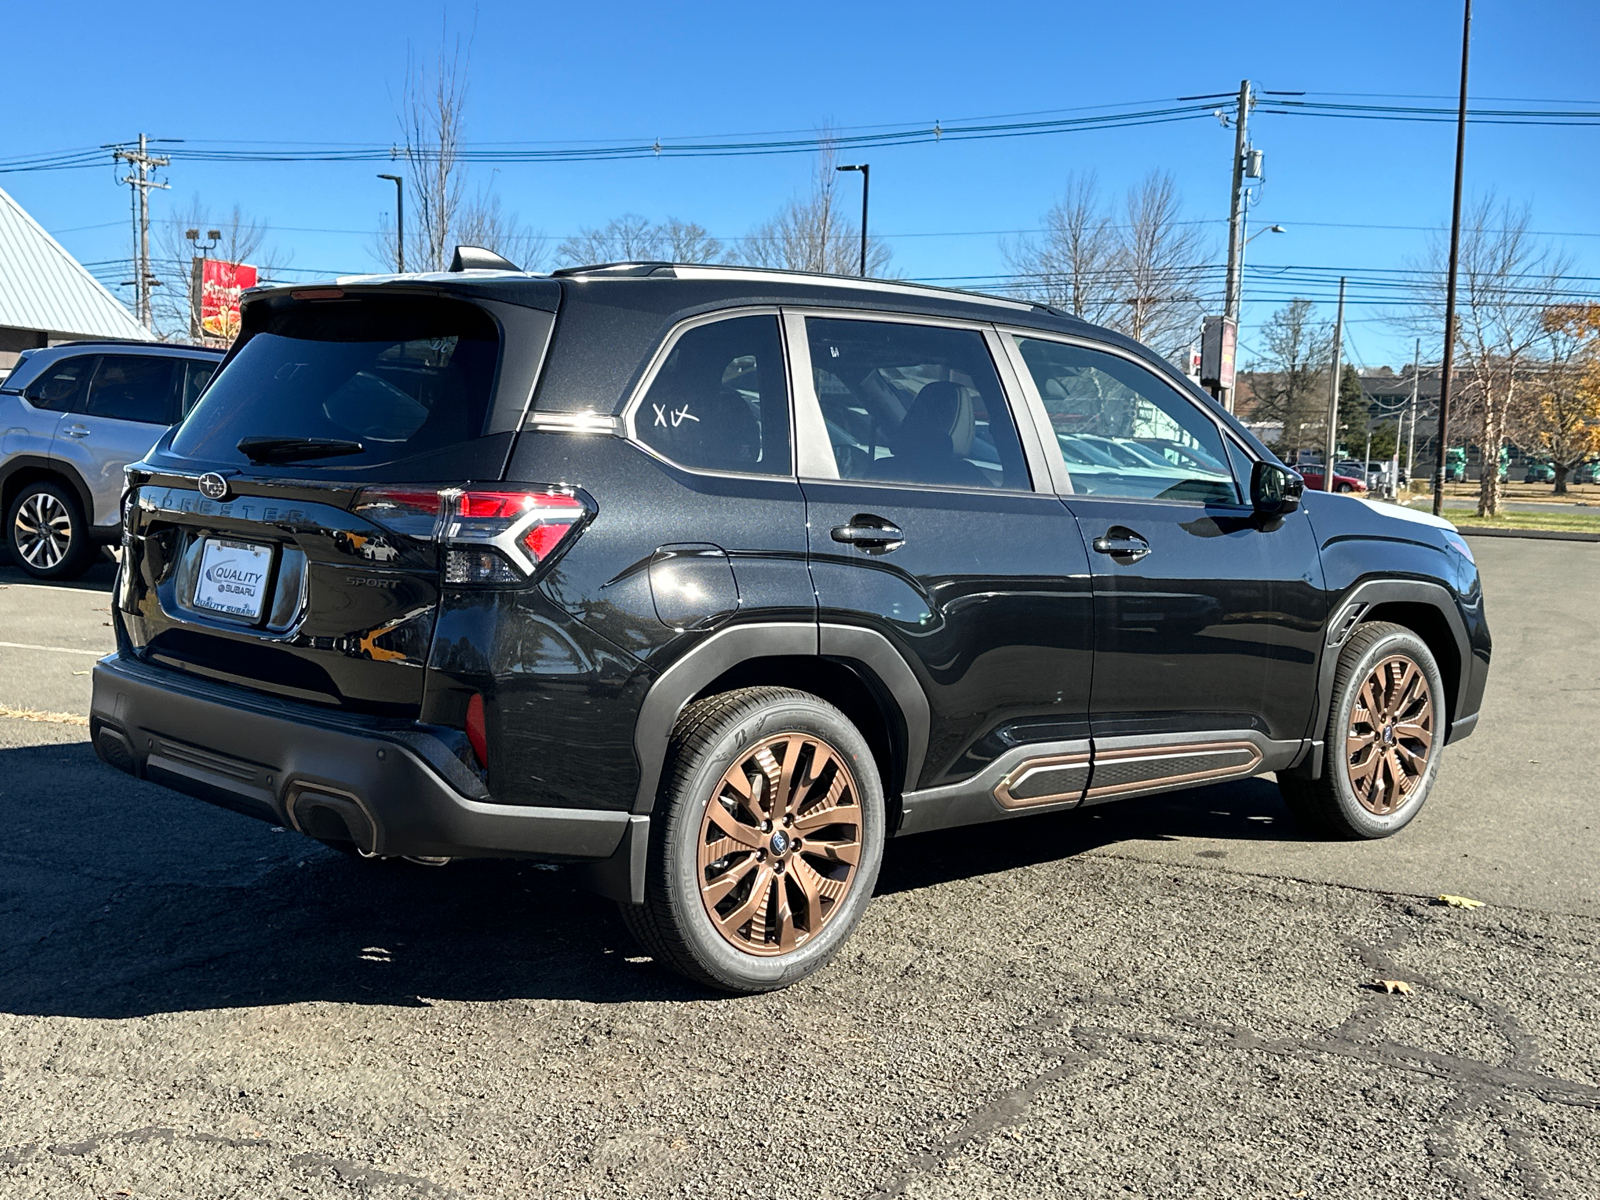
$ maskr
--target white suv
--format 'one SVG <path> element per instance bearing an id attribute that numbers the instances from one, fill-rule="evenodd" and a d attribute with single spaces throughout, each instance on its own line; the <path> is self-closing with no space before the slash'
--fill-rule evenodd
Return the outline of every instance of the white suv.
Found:
<path id="1" fill-rule="evenodd" d="M 93 564 L 96 547 L 118 540 L 124 465 L 139 459 L 169 427 L 191 408 L 223 357 L 220 352 L 202 348 L 114 342 L 83 342 L 27 352 L 0 386 L 0 513 L 4 514 L 6 543 L 14 564 L 33 576 L 50 579 L 74 578 Z"/>

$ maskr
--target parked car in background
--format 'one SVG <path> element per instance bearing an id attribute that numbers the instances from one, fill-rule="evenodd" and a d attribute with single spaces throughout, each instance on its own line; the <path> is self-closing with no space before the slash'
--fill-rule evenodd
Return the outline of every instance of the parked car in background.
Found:
<path id="1" fill-rule="evenodd" d="M 0 513 L 4 514 L 6 543 L 14 564 L 35 578 L 72 579 L 92 565 L 97 548 L 119 539 L 124 467 L 147 452 L 165 430 L 191 409 L 224 356 L 216 350 L 142 343 L 79 342 L 26 352 L 0 386 Z"/>
<path id="2" fill-rule="evenodd" d="M 1539 483 L 1554 483 L 1555 473 L 1552 465 L 1544 462 L 1529 461 L 1526 465 L 1523 482 L 1528 484 Z"/>
<path id="3" fill-rule="evenodd" d="M 1368 487 L 1358 476 L 1340 473 L 1336 466 L 1333 481 L 1333 491 L 1341 493 L 1366 492 Z M 1323 491 L 1324 477 L 1321 464 L 1302 466 L 1299 471 L 1305 481 L 1306 489 L 1313 491 Z"/>
<path id="4" fill-rule="evenodd" d="M 1589 484 L 1600 483 L 1600 462 L 1586 462 L 1579 465 L 1571 475 L 1570 482 L 1577 484 Z"/>
<path id="5" fill-rule="evenodd" d="M 566 269 L 552 277 L 463 266 L 447 272 L 248 293 L 238 343 L 200 405 L 130 469 L 124 558 L 111 608 L 119 650 L 96 664 L 90 734 L 99 756 L 115 767 L 367 857 L 546 859 L 616 900 L 646 953 L 706 986 L 747 993 L 794 984 L 837 954 L 868 906 L 887 838 L 1271 773 L 1306 826 L 1343 839 L 1394 835 L 1425 803 L 1444 751 L 1476 724 L 1491 648 L 1471 549 L 1448 522 L 1397 507 L 1309 493 L 1238 421 L 1145 346 L 1038 305 L 912 285 L 729 267 L 642 263 Z M 155 819 L 147 803 L 122 814 L 127 827 Z"/>

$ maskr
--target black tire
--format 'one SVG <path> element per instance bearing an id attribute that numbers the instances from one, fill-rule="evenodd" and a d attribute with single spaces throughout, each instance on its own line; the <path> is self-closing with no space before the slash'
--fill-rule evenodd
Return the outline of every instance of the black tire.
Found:
<path id="1" fill-rule="evenodd" d="M 1349 840 L 1391 837 L 1413 820 L 1424 804 L 1436 778 L 1448 729 L 1447 706 L 1442 675 L 1428 646 L 1413 631 L 1395 624 L 1375 622 L 1358 626 L 1342 649 L 1335 673 L 1332 702 L 1326 730 L 1322 777 L 1313 780 L 1280 773 L 1279 785 L 1289 811 L 1301 823 L 1314 831 Z M 1371 781 L 1357 785 L 1361 766 L 1370 761 L 1368 748 L 1345 749 L 1362 691 L 1379 667 L 1391 660 L 1413 663 L 1425 683 L 1429 713 L 1424 765 L 1413 774 L 1406 774 L 1417 760 L 1416 749 L 1425 744 L 1413 734 L 1421 727 L 1414 721 L 1391 720 L 1385 730 L 1363 721 L 1358 728 L 1375 730 L 1369 751 L 1399 766 L 1411 783 L 1393 783 L 1395 772 L 1383 762 L 1377 763 Z M 1414 697 L 1405 715 L 1419 713 Z M 1397 791 L 1403 799 L 1383 811 Z"/>
<path id="2" fill-rule="evenodd" d="M 644 904 L 621 904 L 623 920 L 645 951 L 662 964 L 694 981 L 728 993 L 757 993 L 787 986 L 822 968 L 852 934 L 874 891 L 885 837 L 885 806 L 876 764 L 864 737 L 840 711 L 813 695 L 785 688 L 755 686 L 706 698 L 687 708 L 673 731 L 651 828 Z M 839 824 L 816 829 L 851 829 L 859 855 L 842 896 L 810 906 L 802 879 L 815 880 L 819 871 L 848 869 L 811 856 L 798 832 L 781 846 L 774 831 L 769 840 L 771 867 L 758 865 L 768 862 L 769 849 L 735 847 L 722 879 L 746 872 L 721 901 L 702 900 L 701 886 L 718 865 L 701 866 L 700 851 L 707 844 L 708 810 L 716 795 L 727 795 L 725 776 L 748 763 L 768 739 L 795 734 L 813 743 L 809 751 L 789 742 L 784 754 L 805 765 L 801 784 L 792 789 L 797 828 L 825 808 L 819 790 L 845 766 L 854 783 L 855 809 Z M 789 914 L 796 903 L 814 926 L 793 949 L 781 951 L 782 917 L 749 918 L 743 949 L 734 934 L 719 932 L 711 913 L 716 902 L 741 911 L 754 902 L 759 885 Z M 810 791 L 803 783 L 825 750 L 838 761 L 824 766 Z M 758 811 L 755 800 L 748 808 L 722 805 L 734 819 Z M 769 837 L 761 827 L 741 821 L 751 834 Z M 788 928 L 799 939 L 798 922 L 791 917 Z M 752 777 L 758 802 L 761 778 Z M 770 903 L 762 902 L 757 912 L 769 913 Z"/>
<path id="3" fill-rule="evenodd" d="M 1334 490 L 1338 493 L 1345 494 L 1351 493 L 1353 489 L 1351 485 L 1344 483 L 1337 483 Z"/>
<path id="4" fill-rule="evenodd" d="M 78 578 L 94 564 L 96 552 L 82 507 L 70 488 L 54 482 L 42 480 L 24 484 L 6 513 L 6 543 L 14 565 L 35 578 L 46 580 L 68 580 Z"/>

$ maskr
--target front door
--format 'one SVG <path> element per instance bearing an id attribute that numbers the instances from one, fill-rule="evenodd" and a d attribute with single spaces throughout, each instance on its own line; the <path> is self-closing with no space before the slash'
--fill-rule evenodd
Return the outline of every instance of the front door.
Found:
<path id="1" fill-rule="evenodd" d="M 1248 465 L 1208 413 L 1145 366 L 1112 350 L 1018 334 L 1015 341 L 1060 443 L 1072 485 L 1063 502 L 1076 514 L 1091 552 L 1096 627 L 1092 719 L 1096 748 L 1094 789 L 1138 785 L 1140 773 L 1201 771 L 1208 760 L 1198 752 L 1185 761 L 1124 767 L 1148 747 L 1256 742 L 1258 751 L 1271 755 L 1274 742 L 1296 747 L 1305 733 L 1314 700 L 1323 601 L 1316 543 L 1304 511 L 1265 524 L 1254 515 L 1235 464 Z M 1250 752 L 1240 749 L 1214 761 L 1246 763 Z"/>
<path id="2" fill-rule="evenodd" d="M 791 352 L 798 368 L 797 392 L 819 420 L 800 415 L 802 487 L 807 500 L 810 559 L 827 651 L 830 625 L 864 626 L 885 635 L 919 677 L 930 707 L 925 757 L 906 790 L 960 784 L 1019 746 L 1078 742 L 1087 751 L 1090 649 L 1090 606 L 1086 554 L 1074 522 L 1045 484 L 1036 493 L 1021 437 L 992 356 L 995 334 L 982 328 L 829 315 L 790 318 Z M 1087 765 L 1076 771 L 1059 771 L 1050 791 L 1029 799 L 1077 800 Z"/>

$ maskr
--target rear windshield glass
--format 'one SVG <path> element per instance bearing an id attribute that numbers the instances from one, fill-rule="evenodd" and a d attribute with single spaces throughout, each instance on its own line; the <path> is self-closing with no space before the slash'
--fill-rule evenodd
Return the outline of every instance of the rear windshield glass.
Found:
<path id="1" fill-rule="evenodd" d="M 398 461 L 478 437 L 483 431 L 493 388 L 499 341 L 495 323 L 477 307 L 448 301 L 364 299 L 349 301 L 313 301 L 270 315 L 215 379 L 183 423 L 171 447 L 177 455 L 210 462 L 247 462 L 236 446 L 243 438 L 310 438 L 359 443 L 360 451 L 303 464 L 331 468 Z"/>

